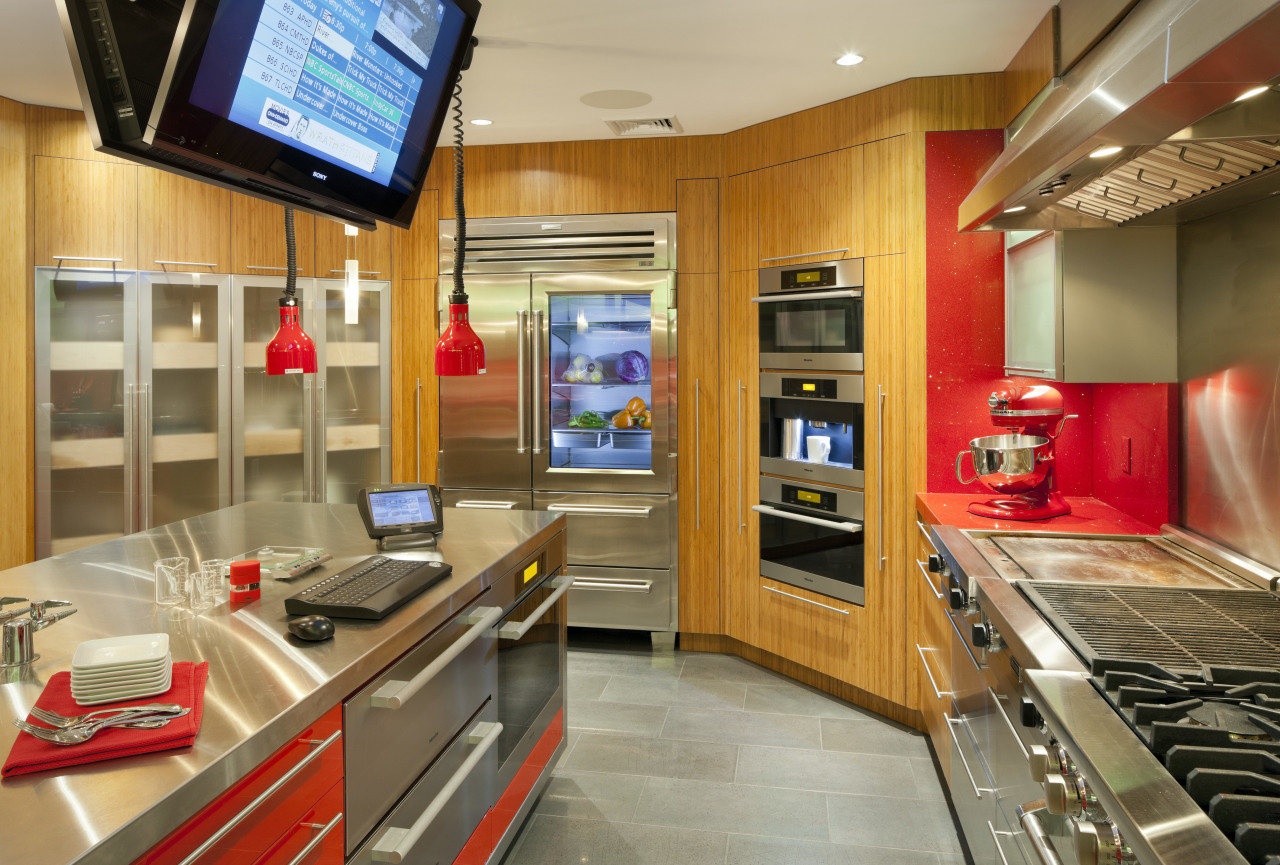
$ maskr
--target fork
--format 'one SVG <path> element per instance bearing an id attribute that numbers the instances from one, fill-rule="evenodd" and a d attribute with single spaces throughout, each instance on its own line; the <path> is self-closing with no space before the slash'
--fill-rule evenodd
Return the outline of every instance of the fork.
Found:
<path id="1" fill-rule="evenodd" d="M 184 708 L 182 712 L 173 714 L 133 716 L 116 719 L 105 719 L 89 722 L 76 727 L 61 729 L 49 729 L 36 726 L 20 720 L 15 720 L 13 725 L 37 738 L 59 745 L 74 745 L 87 741 L 103 729 L 119 726 L 154 728 L 163 726 L 175 718 L 187 714 L 190 710 Z"/>
<path id="2" fill-rule="evenodd" d="M 75 716 L 64 716 L 52 711 L 38 707 L 32 707 L 29 714 L 37 719 L 53 727 L 63 729 L 87 722 L 100 717 L 131 714 L 172 713 L 180 711 L 183 707 L 178 704 L 157 704 L 117 707 L 98 710 Z"/>

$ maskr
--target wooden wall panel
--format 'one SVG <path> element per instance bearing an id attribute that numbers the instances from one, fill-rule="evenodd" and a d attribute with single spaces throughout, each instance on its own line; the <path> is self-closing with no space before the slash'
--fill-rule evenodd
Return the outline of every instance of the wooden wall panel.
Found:
<path id="1" fill-rule="evenodd" d="M 863 186 L 863 148 L 848 148 L 765 169 L 759 172 L 759 241 L 758 260 L 751 266 L 760 267 L 862 255 L 865 245 L 863 201 L 857 193 Z"/>
<path id="2" fill-rule="evenodd" d="M 862 159 L 862 182 L 854 187 L 855 197 L 861 195 L 860 212 L 864 225 L 862 254 L 868 256 L 888 255 L 904 252 L 906 248 L 905 226 L 906 206 L 906 192 L 905 175 L 907 168 L 906 136 L 902 135 L 870 143 L 860 148 Z"/>
<path id="3" fill-rule="evenodd" d="M 405 279 L 436 279 L 440 272 L 439 249 L 439 204 L 440 190 L 428 189 L 422 192 L 410 229 L 392 229 L 393 235 L 399 235 L 400 254 L 393 268 L 399 277 Z M 451 189 L 446 191 L 451 195 Z"/>
<path id="4" fill-rule="evenodd" d="M 231 193 L 231 265 L 233 273 L 256 275 L 280 275 L 286 273 L 287 259 L 284 226 L 284 206 L 238 193 Z M 315 275 L 315 234 L 316 216 L 295 210 L 295 240 L 297 273 L 309 277 Z"/>
<path id="5" fill-rule="evenodd" d="M 726 240 L 724 258 L 726 271 L 756 270 L 759 266 L 759 172 L 729 177 L 727 184 L 726 209 L 724 221 Z"/>
<path id="6" fill-rule="evenodd" d="M 55 256 L 78 256 L 94 258 L 119 258 L 118 267 L 133 270 L 137 264 L 137 168 L 131 165 L 39 156 L 32 159 L 34 266 L 56 265 Z M 102 266 L 101 262 L 88 262 L 66 259 L 66 266 Z"/>
<path id="7" fill-rule="evenodd" d="M 1058 9 L 1055 5 L 1045 16 L 1011 60 L 1005 70 L 1004 116 L 1002 126 L 1007 126 L 1031 100 L 1057 73 L 1059 66 Z"/>
<path id="8" fill-rule="evenodd" d="M 319 278 L 342 278 L 345 261 L 352 252 L 357 260 L 364 279 L 387 280 L 392 277 L 391 256 L 391 234 L 394 229 L 381 224 L 376 231 L 360 230 L 355 238 L 345 236 L 343 224 L 327 218 L 317 218 L 315 226 L 315 275 Z"/>
<path id="9" fill-rule="evenodd" d="M 32 292 L 28 220 L 32 199 L 29 181 L 28 131 L 23 104 L 0 97 L 0 205 L 5 215 L 0 221 L 0 247 L 7 252 L 0 260 L 0 320 L 4 335 L 0 343 L 0 363 L 10 383 L 0 391 L 0 413 L 5 429 L 5 446 L 0 455 L 0 488 L 5 490 L 5 504 L 0 525 L 0 570 L 31 561 L 34 555 L 34 418 L 32 316 Z"/>
<path id="10" fill-rule="evenodd" d="M 914 501 L 914 492 L 926 489 L 928 444 L 926 438 L 927 356 L 926 207 L 927 200 L 925 148 L 928 133 L 913 133 L 905 137 L 905 166 L 902 195 L 907 254 L 904 259 L 905 294 L 903 308 L 904 317 L 902 347 L 905 354 L 904 373 L 905 419 L 905 462 L 902 482 L 909 501 Z"/>
<path id="11" fill-rule="evenodd" d="M 30 154 L 38 156 L 48 156 L 126 164 L 134 164 L 113 156 L 95 151 L 89 133 L 84 114 L 78 111 L 32 105 L 27 105 L 26 110 L 26 121 L 28 125 Z"/>
<path id="12" fill-rule="evenodd" d="M 436 313 L 438 283 L 436 279 L 399 280 L 392 293 L 393 340 L 392 397 L 392 481 L 397 482 L 436 482 L 438 439 L 438 381 L 434 374 L 434 346 L 438 336 Z"/>
<path id="13" fill-rule="evenodd" d="M 140 270 L 194 270 L 225 273 L 231 269 L 231 193 L 227 190 L 169 172 L 146 167 L 138 167 L 138 257 Z M 171 266 L 161 265 L 161 261 L 177 261 L 185 264 Z"/>
<path id="14" fill-rule="evenodd" d="M 717 273 L 719 265 L 719 183 L 717 179 L 677 180 L 676 234 L 677 248 L 677 269 L 680 274 L 692 273 L 705 274 Z"/>
<path id="15" fill-rule="evenodd" d="M 758 426 L 759 357 L 757 318 L 750 298 L 757 294 L 757 275 L 754 269 L 730 273 L 721 309 L 720 330 L 722 379 L 720 404 L 721 482 L 722 497 L 721 526 L 721 620 L 724 633 L 749 643 L 756 639 L 759 586 L 759 520 L 751 505 L 758 503 L 759 477 L 759 453 L 755 444 Z"/>

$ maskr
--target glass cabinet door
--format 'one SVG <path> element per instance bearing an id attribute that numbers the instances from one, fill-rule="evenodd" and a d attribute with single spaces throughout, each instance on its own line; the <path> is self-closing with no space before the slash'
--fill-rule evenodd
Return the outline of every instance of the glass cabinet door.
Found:
<path id="1" fill-rule="evenodd" d="M 196 273 L 145 273 L 140 276 L 139 317 L 139 384 L 138 395 L 142 528 L 162 525 L 230 505 L 230 277 Z"/>
<path id="2" fill-rule="evenodd" d="M 133 451 L 136 367 L 136 275 L 131 272 L 67 268 L 37 268 L 35 276 L 36 416 L 36 551 L 38 558 L 58 554 L 136 531 L 137 521 Z"/>
<path id="3" fill-rule="evenodd" d="M 238 324 L 239 336 L 232 344 L 233 386 L 233 461 L 232 501 L 314 501 L 317 486 L 311 454 L 315 436 L 312 389 L 314 376 L 309 374 L 267 375 L 265 368 L 266 347 L 279 328 L 279 304 L 285 281 L 282 277 L 234 277 L 232 285 L 233 320 Z M 324 335 L 317 333 L 311 296 L 315 288 L 312 280 L 298 280 L 303 330 L 320 344 Z"/>
<path id="4" fill-rule="evenodd" d="M 352 503 L 359 488 L 390 480 L 390 319 L 389 282 L 381 281 L 361 281 L 358 293 L 355 323 L 346 323 L 345 282 L 338 280 L 317 280 L 317 284 L 324 322 L 323 346 L 320 361 L 321 378 L 317 386 L 317 404 L 322 422 L 324 446 L 316 451 L 322 463 L 317 476 L 323 479 L 323 502 Z"/>

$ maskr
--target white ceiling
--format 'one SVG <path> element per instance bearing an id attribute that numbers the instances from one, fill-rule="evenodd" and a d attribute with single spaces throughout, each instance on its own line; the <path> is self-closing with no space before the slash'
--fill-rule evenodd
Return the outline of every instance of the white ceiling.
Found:
<path id="1" fill-rule="evenodd" d="M 603 120 L 676 115 L 687 135 L 721 133 L 913 77 L 1002 70 L 1054 0 L 632 0 L 484 0 L 476 32 L 480 40 L 470 71 L 463 76 L 465 117 L 492 119 L 492 127 L 467 126 L 467 144 L 495 144 L 613 137 Z M 6 26 L 0 30 L 0 95 L 23 102 L 69 108 L 81 107 L 53 0 L 3 0 Z M 643 108 L 624 110 L 593 109 L 579 102 L 584 94 L 600 90 L 638 90 L 654 96 Z M 849 50 L 865 56 L 865 63 L 850 67 L 836 66 L 833 59 Z"/>

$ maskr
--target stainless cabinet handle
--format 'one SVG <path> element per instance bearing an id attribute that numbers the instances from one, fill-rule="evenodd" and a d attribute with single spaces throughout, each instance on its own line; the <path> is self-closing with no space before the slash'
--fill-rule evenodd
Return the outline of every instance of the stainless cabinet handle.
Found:
<path id="1" fill-rule="evenodd" d="M 314 501 L 320 503 L 325 502 L 327 495 L 326 481 L 327 475 L 327 424 L 325 390 L 325 381 L 317 375 L 314 387 L 317 400 L 317 409 L 315 417 L 315 422 L 317 429 L 315 438 L 316 446 L 315 458 L 313 463 L 316 476 Z"/>
<path id="2" fill-rule="evenodd" d="M 788 520 L 815 525 L 835 530 L 848 532 L 852 534 L 858 534 L 862 532 L 863 526 L 858 523 L 828 520 L 784 511 L 765 505 L 754 505 L 750 510 L 763 514 Z"/>
<path id="3" fill-rule="evenodd" d="M 415 393 L 415 474 L 416 482 L 421 483 L 421 443 L 420 439 L 421 429 L 421 395 L 422 389 L 421 378 L 416 378 Z"/>
<path id="4" fill-rule="evenodd" d="M 807 301 L 825 299 L 859 298 L 863 296 L 863 291 L 859 289 L 845 289 L 838 290 L 815 292 L 793 292 L 788 294 L 760 296 L 749 298 L 752 303 L 762 304 L 790 302 L 802 300 Z"/>
<path id="5" fill-rule="evenodd" d="M 846 253 L 850 251 L 849 248 L 836 249 L 802 253 L 761 259 L 761 262 L 780 261 L 817 255 L 824 255 L 836 253 Z"/>
<path id="6" fill-rule="evenodd" d="M 938 590 L 935 586 L 931 577 L 928 571 L 925 563 L 915 560 L 924 577 L 930 589 L 931 589 L 937 600 L 942 600 L 944 596 Z"/>
<path id="7" fill-rule="evenodd" d="M 938 687 L 929 667 L 927 660 L 924 653 L 925 650 L 917 642 L 916 647 L 919 654 L 925 671 L 937 699 L 941 700 L 945 697 L 952 696 L 954 692 L 941 692 Z"/>
<path id="8" fill-rule="evenodd" d="M 192 865 L 219 841 L 233 830 L 265 802 L 320 756 L 341 737 L 342 733 L 340 729 L 319 743 L 317 748 L 305 757 L 208 838 L 195 850 L 179 863 L 179 865 Z"/>
<path id="9" fill-rule="evenodd" d="M 1006 364 L 1003 368 L 1007 371 L 1010 370 L 1018 372 L 1024 372 L 1039 373 L 1048 375 L 1053 373 L 1052 369 L 1022 366 L 1010 365 Z"/>
<path id="10" fill-rule="evenodd" d="M 142 506 L 142 524 L 140 528 L 145 530 L 152 527 L 152 479 L 153 475 L 152 458 L 152 442 L 153 420 L 150 387 L 149 383 L 140 386 L 137 392 L 140 401 L 139 414 L 141 420 L 140 439 L 140 499 Z"/>
<path id="11" fill-rule="evenodd" d="M 517 364 L 516 379 L 516 453 L 525 454 L 529 448 L 526 438 L 526 403 L 525 380 L 527 376 L 528 336 L 528 310 L 517 310 L 516 315 L 516 331 L 517 341 L 516 360 Z"/>
<path id="12" fill-rule="evenodd" d="M 700 433 L 700 380 L 695 377 L 694 386 L 695 432 L 693 444 L 695 459 L 695 470 L 694 474 L 695 484 L 695 531 L 700 531 L 701 500 L 700 495 L 700 450 L 702 441 Z"/>
<path id="13" fill-rule="evenodd" d="M 1023 754 L 1025 759 L 1029 760 L 1030 755 L 1010 719 L 1003 709 L 1000 705 L 1000 697 L 990 685 L 987 690 L 995 701 L 995 707 L 1004 721 L 1015 741 L 1018 745 Z"/>
<path id="14" fill-rule="evenodd" d="M 454 507 L 468 509 L 491 509 L 512 510 L 516 508 L 518 502 L 494 502 L 474 500 L 463 500 L 455 503 Z"/>
<path id="15" fill-rule="evenodd" d="M 919 530 L 930 547 L 935 549 L 932 540 L 926 527 L 921 521 L 917 520 L 915 522 Z"/>
<path id="16" fill-rule="evenodd" d="M 878 496 L 878 523 L 877 552 L 879 563 L 878 569 L 883 571 L 886 561 L 884 550 L 884 508 L 886 480 L 884 470 L 884 411 L 886 394 L 882 385 L 877 385 L 878 403 L 877 430 L 878 439 L 877 456 Z"/>
<path id="17" fill-rule="evenodd" d="M 1014 833 L 1007 831 L 997 831 L 992 823 L 989 819 L 987 822 L 996 850 L 1003 865 L 1009 865 L 1008 861 L 1003 851 L 1000 841 L 1000 836 L 1008 837 L 1012 837 Z"/>
<path id="18" fill-rule="evenodd" d="M 945 725 L 952 740 L 962 764 L 977 798 L 982 799 L 982 793 L 994 793 L 994 790 L 987 788 L 979 788 L 974 777 L 954 730 L 954 725 L 964 721 L 950 718 L 945 712 L 943 716 Z"/>
<path id="19" fill-rule="evenodd" d="M 546 507 L 546 511 L 595 516 L 614 516 L 647 518 L 651 513 L 653 507 L 599 507 L 583 505 L 559 504 L 553 504 Z"/>
<path id="20" fill-rule="evenodd" d="M 574 588 L 580 590 L 593 590 L 627 592 L 646 593 L 650 592 L 654 584 L 654 580 L 610 579 L 596 579 L 581 577 L 575 577 Z"/>
<path id="21" fill-rule="evenodd" d="M 1020 823 L 1026 832 L 1028 840 L 1042 865 L 1063 865 L 1039 821 L 1039 814 L 1046 810 L 1044 799 L 1024 803 L 1017 808 L 1017 813 Z"/>
<path id="22" fill-rule="evenodd" d="M 746 389 L 741 380 L 738 380 L 738 452 L 739 456 L 738 477 L 738 501 L 739 535 L 745 530 L 746 526 L 743 508 L 743 492 L 744 480 L 743 469 L 745 457 L 743 449 L 743 393 Z"/>
<path id="23" fill-rule="evenodd" d="M 287 267 L 283 266 L 266 266 L 247 264 L 243 266 L 247 269 L 278 271 L 287 271 Z M 302 267 L 298 267 L 298 272 L 302 271 Z"/>
<path id="24" fill-rule="evenodd" d="M 343 815 L 340 811 L 328 824 L 317 824 L 305 823 L 300 825 L 306 828 L 321 829 L 288 865 L 300 865 L 324 839 L 343 819 Z"/>
<path id="25" fill-rule="evenodd" d="M 486 754 L 495 744 L 503 729 L 503 724 L 495 722 L 480 722 L 466 734 L 468 742 L 477 746 L 467 757 L 427 807 L 409 828 L 388 827 L 371 851 L 372 860 L 380 862 L 401 863 L 408 857 L 417 841 L 423 836 L 458 789 L 468 778 Z"/>
<path id="26" fill-rule="evenodd" d="M 213 269 L 217 268 L 217 263 L 197 262 L 162 260 L 154 260 L 154 263 L 163 266 L 175 266 L 198 267 Z"/>
<path id="27" fill-rule="evenodd" d="M 376 276 L 380 275 L 380 271 L 356 271 L 360 275 L 365 275 Z M 345 274 L 345 269 L 331 269 L 329 273 Z"/>
<path id="28" fill-rule="evenodd" d="M 502 639 L 515 640 L 522 639 L 539 619 L 558 602 L 574 583 L 574 577 L 566 575 L 557 578 L 552 582 L 558 586 L 555 591 L 547 598 L 522 622 L 510 622 L 502 625 L 497 631 L 497 636 Z"/>
<path id="29" fill-rule="evenodd" d="M 94 257 L 56 255 L 52 255 L 51 258 L 59 262 L 66 260 L 77 261 L 87 261 L 116 263 L 120 263 L 124 260 L 121 258 Z"/>
<path id="30" fill-rule="evenodd" d="M 136 530 L 133 524 L 138 505 L 137 477 L 132 465 L 132 461 L 135 448 L 134 438 L 136 434 L 134 430 L 138 424 L 136 413 L 137 400 L 134 384 L 124 384 L 125 449 L 124 460 L 124 474 L 125 496 L 128 507 L 123 510 L 123 534 L 132 534 Z"/>
<path id="31" fill-rule="evenodd" d="M 533 363 L 532 401 L 533 405 L 533 440 L 532 453 L 539 456 L 542 452 L 541 413 L 543 408 L 542 387 L 542 338 L 543 312 L 539 310 L 534 312 L 533 349 L 532 353 Z"/>
<path id="32" fill-rule="evenodd" d="M 369 699 L 372 707 L 399 709 L 474 642 L 489 631 L 502 617 L 503 611 L 498 607 L 478 607 L 462 621 L 472 625 L 469 632 L 452 644 L 426 667 L 408 681 L 391 680 L 382 685 Z"/>
<path id="33" fill-rule="evenodd" d="M 770 586 L 761 586 L 765 591 L 769 591 L 786 597 L 845 615 L 849 615 L 849 610 L 834 607 L 799 596 L 785 592 Z"/>

